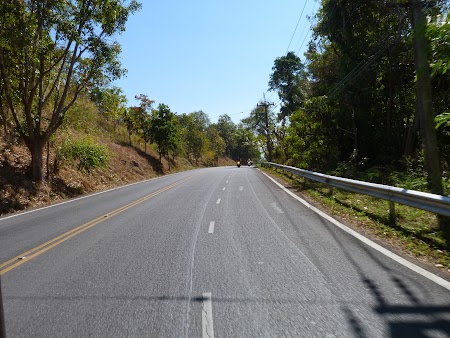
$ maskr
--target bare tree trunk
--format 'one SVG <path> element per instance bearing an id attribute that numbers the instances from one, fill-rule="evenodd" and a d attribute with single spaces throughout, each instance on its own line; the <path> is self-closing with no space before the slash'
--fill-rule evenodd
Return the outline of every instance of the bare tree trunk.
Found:
<path id="1" fill-rule="evenodd" d="M 428 185 L 432 193 L 443 195 L 442 174 L 440 166 L 439 151 L 437 140 L 436 131 L 432 107 L 432 98 L 431 75 L 428 59 L 428 54 L 430 49 L 430 45 L 425 35 L 426 25 L 426 19 L 422 10 L 422 2 L 419 0 L 410 0 L 413 17 L 412 23 L 414 31 L 414 53 L 415 69 L 417 77 L 416 92 L 416 113 L 419 117 L 426 170 L 428 174 Z"/>
<path id="2" fill-rule="evenodd" d="M 416 140 L 416 136 L 419 128 L 419 124 L 417 115 L 415 115 L 414 118 L 413 122 L 409 127 L 407 133 L 407 137 L 405 145 L 404 155 L 407 156 L 411 156 L 414 150 L 414 145 Z"/>
<path id="3" fill-rule="evenodd" d="M 48 141 L 47 144 L 46 161 L 46 179 L 48 180 L 50 176 L 50 145 L 50 141 Z"/>
<path id="4" fill-rule="evenodd" d="M 41 138 L 38 137 L 32 140 L 27 140 L 26 144 L 30 152 L 32 158 L 31 162 L 32 178 L 37 182 L 42 182 L 44 177 L 43 174 L 43 153 L 44 147 L 46 142 Z"/>

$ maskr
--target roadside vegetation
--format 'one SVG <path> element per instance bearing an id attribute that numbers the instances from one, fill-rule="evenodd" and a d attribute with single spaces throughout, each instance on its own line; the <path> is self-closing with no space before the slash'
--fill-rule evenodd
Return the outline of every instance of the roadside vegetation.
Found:
<path id="1" fill-rule="evenodd" d="M 395 224 L 390 223 L 389 202 L 369 196 L 361 195 L 335 188 L 278 170 L 272 169 L 262 169 L 281 180 L 308 200 L 329 214 L 335 217 L 351 227 L 377 241 L 382 241 L 395 250 L 405 253 L 450 274 L 450 248 L 448 236 L 441 229 L 437 215 L 432 213 L 399 204 L 395 204 L 396 217 Z M 405 179 L 404 184 L 408 185 L 409 181 Z"/>

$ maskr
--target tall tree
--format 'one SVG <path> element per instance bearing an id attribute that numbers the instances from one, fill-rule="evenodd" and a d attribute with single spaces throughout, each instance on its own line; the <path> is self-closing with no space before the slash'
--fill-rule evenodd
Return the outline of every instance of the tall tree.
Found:
<path id="1" fill-rule="evenodd" d="M 230 158 L 234 147 L 234 135 L 236 130 L 236 126 L 235 124 L 231 119 L 229 115 L 225 114 L 219 116 L 217 124 L 217 128 L 220 136 L 221 136 L 225 143 L 225 154 Z"/>
<path id="2" fill-rule="evenodd" d="M 440 164 L 439 151 L 433 112 L 432 107 L 432 98 L 431 71 L 429 63 L 430 43 L 426 36 L 426 32 L 427 24 L 425 15 L 422 8 L 422 1 L 418 0 L 410 0 L 410 4 L 412 13 L 412 24 L 414 32 L 413 38 L 414 44 L 414 60 L 417 80 L 416 87 L 416 113 L 419 117 L 425 163 L 428 175 L 427 179 L 431 192 L 438 194 L 443 195 L 442 174 Z"/>
<path id="3" fill-rule="evenodd" d="M 188 158 L 191 159 L 193 158 L 197 164 L 202 155 L 207 143 L 206 131 L 210 123 L 208 116 L 202 111 L 199 111 L 188 114 L 183 114 L 179 117 L 180 123 L 182 127 L 182 136 L 185 146 L 186 153 Z"/>
<path id="4" fill-rule="evenodd" d="M 0 2 L 0 80 L 8 108 L 14 119 L 17 131 L 30 151 L 32 159 L 31 164 L 33 178 L 37 181 L 43 180 L 43 148 L 49 139 L 63 123 L 65 113 L 74 103 L 82 92 L 99 82 L 117 79 L 124 73 L 119 61 L 120 46 L 114 39 L 115 35 L 125 30 L 125 25 L 129 15 L 139 9 L 140 5 L 134 0 L 128 2 L 120 0 L 40 0 L 36 1 L 22 0 L 5 0 Z"/>
<path id="5" fill-rule="evenodd" d="M 275 116 L 273 112 L 270 108 L 270 104 L 265 101 L 259 103 L 252 111 L 249 117 L 242 120 L 242 123 L 250 128 L 260 136 L 264 137 L 265 141 L 264 151 L 265 153 L 265 157 L 268 161 L 272 161 L 272 153 L 274 137 L 274 133 L 273 132 L 275 128 L 276 122 Z"/>
<path id="6" fill-rule="evenodd" d="M 293 52 L 288 52 L 287 55 L 275 59 L 273 69 L 272 67 L 273 72 L 270 76 L 269 87 L 269 91 L 277 91 L 282 104 L 278 118 L 283 121 L 302 105 L 303 101 L 305 100 L 307 88 L 307 74 L 305 70 L 305 67 L 298 56 Z"/>
<path id="7" fill-rule="evenodd" d="M 131 115 L 132 123 L 134 127 L 134 131 L 138 133 L 142 138 L 144 142 L 144 149 L 145 153 L 147 144 L 151 139 L 152 117 L 152 106 L 155 101 L 149 99 L 147 95 L 142 94 L 134 96 L 136 100 L 140 101 L 139 107 L 132 107 L 131 111 Z M 130 143 L 131 145 L 131 138 Z"/>
<path id="8" fill-rule="evenodd" d="M 171 151 L 175 152 L 179 146 L 180 141 L 178 121 L 175 115 L 166 104 L 160 104 L 157 110 L 153 110 L 152 114 L 151 131 L 151 135 L 153 142 L 157 145 L 161 163 L 162 156 L 169 155 L 170 150 Z M 169 170 L 170 168 L 170 157 L 169 159 Z"/>
<path id="9" fill-rule="evenodd" d="M 226 144 L 224 140 L 221 136 L 217 124 L 211 124 L 208 128 L 206 133 L 208 140 L 209 146 L 214 155 L 214 165 L 218 165 L 219 158 L 223 156 L 225 153 L 226 148 Z"/>
<path id="10" fill-rule="evenodd" d="M 240 159 L 244 161 L 247 159 L 258 160 L 260 159 L 260 154 L 259 150 L 264 143 L 264 141 L 260 144 L 257 137 L 255 135 L 253 129 L 244 123 L 237 124 L 237 127 L 234 136 L 234 141 L 235 147 L 232 156 L 235 160 Z"/>

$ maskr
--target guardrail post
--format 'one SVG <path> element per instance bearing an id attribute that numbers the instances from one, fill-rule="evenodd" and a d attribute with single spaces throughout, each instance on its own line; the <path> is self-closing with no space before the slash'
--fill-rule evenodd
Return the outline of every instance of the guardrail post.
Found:
<path id="1" fill-rule="evenodd" d="M 396 225 L 396 220 L 395 203 L 393 201 L 389 201 L 389 213 L 390 213 L 389 217 L 390 225 Z"/>
<path id="2" fill-rule="evenodd" d="M 333 186 L 330 185 L 329 188 L 328 195 L 329 197 L 333 197 L 333 191 L 334 193 Z"/>

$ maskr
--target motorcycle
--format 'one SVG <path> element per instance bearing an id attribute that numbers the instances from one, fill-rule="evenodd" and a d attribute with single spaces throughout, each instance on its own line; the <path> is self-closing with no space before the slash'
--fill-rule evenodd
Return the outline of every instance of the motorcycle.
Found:
<path id="1" fill-rule="evenodd" d="M 237 167 L 239 168 L 241 165 L 240 161 L 237 161 Z"/>

